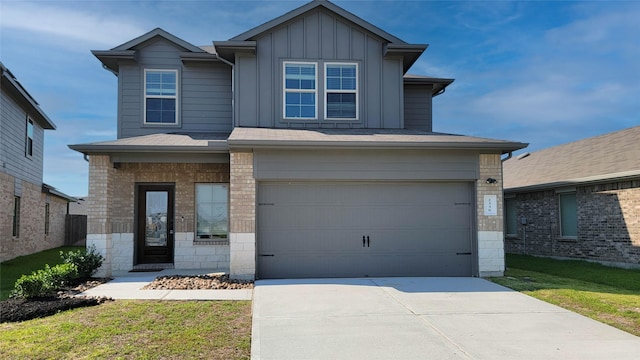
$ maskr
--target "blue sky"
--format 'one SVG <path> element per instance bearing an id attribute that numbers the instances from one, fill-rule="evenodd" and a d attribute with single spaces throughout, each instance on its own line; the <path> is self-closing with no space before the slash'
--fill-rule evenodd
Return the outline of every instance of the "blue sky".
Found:
<path id="1" fill-rule="evenodd" d="M 434 131 L 527 142 L 531 151 L 627 128 L 640 123 L 640 1 L 343 1 L 335 0 L 336 4 L 409 43 L 426 43 L 431 45 L 409 72 L 414 74 L 456 78 L 445 94 L 434 99 Z M 87 195 L 88 167 L 81 154 L 68 149 L 66 145 L 112 139 L 116 138 L 117 78 L 105 70 L 89 50 L 109 50 L 158 26 L 195 45 L 210 45 L 213 40 L 225 40 L 306 3 L 302 1 L 23 1 L 1 0 L 0 5 L 0 59 L 27 89 L 56 124 L 58 130 L 45 132 L 44 181 L 69 195 Z"/>

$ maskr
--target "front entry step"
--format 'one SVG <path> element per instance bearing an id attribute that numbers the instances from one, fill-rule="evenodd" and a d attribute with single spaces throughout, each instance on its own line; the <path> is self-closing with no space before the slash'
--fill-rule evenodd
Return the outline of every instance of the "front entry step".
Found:
<path id="1" fill-rule="evenodd" d="M 148 270 L 157 270 L 170 269 L 174 269 L 174 264 L 172 263 L 155 263 L 153 264 L 144 264 L 134 265 L 132 269 L 133 271 Z"/>

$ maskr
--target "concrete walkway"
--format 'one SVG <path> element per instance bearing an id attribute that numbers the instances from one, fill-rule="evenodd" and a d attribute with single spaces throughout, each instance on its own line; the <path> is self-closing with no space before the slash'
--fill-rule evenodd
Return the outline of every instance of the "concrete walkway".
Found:
<path id="1" fill-rule="evenodd" d="M 252 359 L 538 359 L 638 359 L 640 352 L 640 338 L 577 314 L 478 278 L 364 278 L 360 279 L 270 280 L 256 281 L 253 303 Z"/>
<path id="2" fill-rule="evenodd" d="M 167 300 L 252 300 L 253 289 L 223 290 L 142 290 L 142 288 L 153 281 L 156 277 L 168 275 L 198 275 L 214 273 L 214 270 L 180 270 L 167 269 L 157 272 L 118 272 L 113 274 L 113 280 L 109 282 L 88 290 L 79 295 L 102 297 L 109 297 L 115 299 Z"/>

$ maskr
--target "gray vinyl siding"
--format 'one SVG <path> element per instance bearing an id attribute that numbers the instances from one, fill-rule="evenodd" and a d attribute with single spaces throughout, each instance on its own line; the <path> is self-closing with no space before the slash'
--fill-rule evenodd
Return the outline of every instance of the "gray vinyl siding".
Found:
<path id="1" fill-rule="evenodd" d="M 432 90 L 432 86 L 426 86 L 422 85 L 418 86 L 412 85 L 404 85 L 404 114 L 405 128 L 415 130 L 432 131 L 432 98 L 431 94 Z"/>
<path id="2" fill-rule="evenodd" d="M 119 73 L 118 138 L 123 138 L 157 133 L 176 132 L 230 132 L 232 128 L 232 74 L 231 69 L 228 65 L 221 63 L 207 63 L 197 64 L 191 63 L 183 64 L 180 58 L 180 52 L 186 51 L 163 39 L 158 39 L 141 44 L 138 48 L 139 53 L 137 62 L 120 63 Z M 178 125 L 154 125 L 144 124 L 144 69 L 159 69 L 178 70 Z"/>
<path id="3" fill-rule="evenodd" d="M 255 56 L 242 55 L 236 58 L 236 113 L 238 125 L 244 127 L 293 128 L 403 128 L 403 111 L 402 58 L 383 59 L 383 51 L 384 41 L 375 35 L 360 27 L 321 9 L 317 9 L 281 26 L 261 35 L 256 39 L 257 47 Z M 318 120 L 283 119 L 283 61 L 300 61 L 317 62 L 318 78 L 317 88 L 318 104 Z M 353 62 L 358 64 L 359 72 L 358 76 L 359 116 L 358 120 L 324 120 L 324 83 L 323 79 L 325 62 Z"/>
<path id="4" fill-rule="evenodd" d="M 265 150 L 254 150 L 254 177 L 258 180 L 457 180 L 476 180 L 479 176 L 478 156 L 475 152 L 459 151 L 388 150 L 370 150 L 366 151 L 350 150 L 299 150 L 294 152 L 285 150 Z"/>
<path id="5" fill-rule="evenodd" d="M 28 114 L 13 98 L 4 91 L 1 92 L 0 113 L 2 124 L 0 134 L 0 171 L 16 178 L 16 183 L 19 180 L 27 181 L 37 185 L 41 185 L 43 180 L 43 155 L 44 129 L 34 120 L 33 156 L 26 157 L 26 123 Z"/>

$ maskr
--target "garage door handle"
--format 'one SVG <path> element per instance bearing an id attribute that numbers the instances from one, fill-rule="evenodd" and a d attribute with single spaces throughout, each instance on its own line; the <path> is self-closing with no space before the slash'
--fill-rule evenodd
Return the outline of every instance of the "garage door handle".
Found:
<path id="1" fill-rule="evenodd" d="M 363 235 L 362 240 L 363 247 L 365 247 L 366 242 L 365 241 L 365 235 L 364 237 Z"/>
<path id="2" fill-rule="evenodd" d="M 366 237 L 367 241 L 367 247 L 370 247 L 370 241 L 369 236 Z"/>
<path id="3" fill-rule="evenodd" d="M 261 257 L 273 257 L 276 255 L 272 254 L 260 254 Z"/>
<path id="4" fill-rule="evenodd" d="M 456 253 L 456 255 L 472 255 L 472 253 L 470 252 L 463 252 L 459 253 Z"/>

